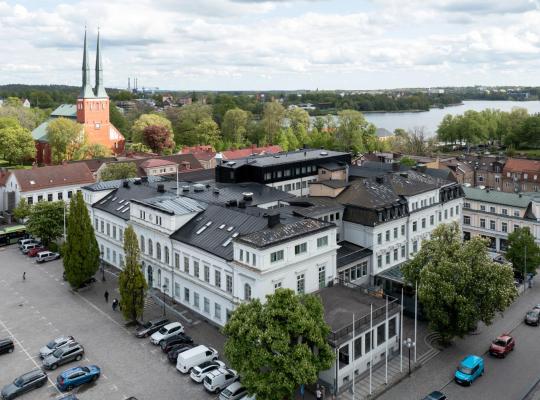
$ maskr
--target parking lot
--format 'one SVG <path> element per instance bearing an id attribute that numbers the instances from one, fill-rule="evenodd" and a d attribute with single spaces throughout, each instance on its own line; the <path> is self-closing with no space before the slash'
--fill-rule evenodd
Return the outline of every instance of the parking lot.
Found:
<path id="1" fill-rule="evenodd" d="M 212 399 L 218 396 L 208 394 L 201 385 L 193 383 L 189 377 L 178 372 L 158 346 L 153 346 L 148 339 L 138 339 L 133 336 L 134 328 L 126 328 L 119 312 L 114 313 L 103 297 L 104 290 L 109 290 L 110 298 L 119 297 L 115 283 L 115 277 L 108 273 L 106 283 L 99 281 L 83 292 L 73 292 L 62 278 L 63 267 L 61 260 L 37 265 L 34 260 L 21 254 L 16 246 L 0 247 L 0 338 L 12 336 L 15 342 L 15 351 L 10 354 L 0 355 L 0 386 L 10 383 L 15 377 L 41 366 L 38 350 L 55 337 L 62 335 L 72 335 L 85 348 L 85 357 L 80 363 L 74 362 L 60 366 L 57 370 L 48 372 L 49 378 L 48 385 L 24 395 L 22 399 L 55 399 L 61 395 L 54 385 L 56 378 L 62 371 L 77 365 L 97 364 L 103 372 L 97 382 L 74 389 L 80 399 L 119 400 L 133 396 L 140 400 L 149 399 L 161 400 L 176 399 Z M 196 343 L 210 345 L 222 351 L 223 339 L 215 328 L 187 313 L 181 313 L 178 317 L 186 316 L 192 323 L 186 323 L 180 318 L 171 317 L 169 309 L 169 319 L 184 323 L 186 334 L 190 335 Z M 154 306 L 145 311 L 145 320 L 156 310 Z M 26 271 L 26 281 L 22 279 L 22 273 Z"/>

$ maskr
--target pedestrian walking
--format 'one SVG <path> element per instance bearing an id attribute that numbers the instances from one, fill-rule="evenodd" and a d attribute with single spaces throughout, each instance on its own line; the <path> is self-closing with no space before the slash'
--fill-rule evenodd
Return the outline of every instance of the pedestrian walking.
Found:
<path id="1" fill-rule="evenodd" d="M 22 277 L 23 281 L 25 281 L 25 277 L 26 273 L 24 270 Z"/>
<path id="2" fill-rule="evenodd" d="M 112 303 L 112 307 L 113 311 L 116 311 L 116 309 L 118 305 L 118 299 L 115 298 Z"/>
<path id="3" fill-rule="evenodd" d="M 109 294 L 107 290 L 106 290 L 104 294 L 104 297 L 107 304 L 109 299 Z"/>
<path id="4" fill-rule="evenodd" d="M 319 385 L 317 385 L 316 392 L 315 391 L 316 397 L 317 400 L 322 400 L 322 392 Z"/>

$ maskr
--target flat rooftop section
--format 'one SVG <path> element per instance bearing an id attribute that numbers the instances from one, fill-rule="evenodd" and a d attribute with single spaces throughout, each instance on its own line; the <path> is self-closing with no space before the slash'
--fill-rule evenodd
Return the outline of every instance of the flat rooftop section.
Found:
<path id="1" fill-rule="evenodd" d="M 317 149 L 307 149 L 305 150 L 301 150 L 289 152 L 285 152 L 269 155 L 255 156 L 234 160 L 225 160 L 219 165 L 220 167 L 237 168 L 244 165 L 265 166 L 279 165 L 283 164 L 313 160 L 320 160 L 324 163 L 324 159 L 340 156 L 347 156 L 349 153 Z"/>
<path id="2" fill-rule="evenodd" d="M 338 243 L 339 246 L 341 246 L 337 251 L 337 267 L 339 268 L 364 259 L 372 255 L 372 250 L 368 248 L 362 247 L 347 241 L 343 241 Z"/>

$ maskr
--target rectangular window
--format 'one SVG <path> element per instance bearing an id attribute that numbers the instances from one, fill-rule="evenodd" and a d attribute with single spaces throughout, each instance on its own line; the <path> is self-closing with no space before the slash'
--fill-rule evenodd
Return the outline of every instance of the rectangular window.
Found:
<path id="1" fill-rule="evenodd" d="M 239 251 L 239 260 L 242 261 L 243 261 L 244 256 L 243 258 L 243 256 L 244 252 L 241 248 Z"/>
<path id="2" fill-rule="evenodd" d="M 321 266 L 320 268 L 319 266 L 319 288 L 324 288 L 326 285 L 326 275 L 325 266 Z"/>
<path id="3" fill-rule="evenodd" d="M 277 262 L 283 260 L 284 256 L 284 252 L 283 250 L 279 250 L 270 254 L 270 259 L 271 263 Z"/>
<path id="4" fill-rule="evenodd" d="M 282 287 L 282 281 L 277 281 L 279 282 L 275 282 L 274 285 L 274 291 Z"/>
<path id="5" fill-rule="evenodd" d="M 217 270 L 215 270 L 215 280 L 214 285 L 217 287 L 221 288 L 221 271 Z"/>
<path id="6" fill-rule="evenodd" d="M 448 210 L 444 210 L 444 219 L 447 219 L 448 217 Z"/>
<path id="7" fill-rule="evenodd" d="M 455 206 L 455 214 L 458 215 L 459 215 L 459 206 Z"/>
<path id="8" fill-rule="evenodd" d="M 454 209 L 452 208 L 450 208 L 450 217 L 453 217 L 454 211 Z"/>
<path id="9" fill-rule="evenodd" d="M 190 258 L 185 256 L 184 259 L 184 272 L 188 273 L 189 275 L 190 270 L 189 259 Z"/>
<path id="10" fill-rule="evenodd" d="M 514 227 L 514 231 L 517 231 L 515 230 L 519 229 L 519 225 L 516 225 L 515 223 Z"/>
<path id="11" fill-rule="evenodd" d="M 228 293 L 232 293 L 233 291 L 233 279 L 231 275 L 226 275 L 226 290 Z"/>
<path id="12" fill-rule="evenodd" d="M 377 238 L 377 244 L 382 244 L 382 234 L 380 233 L 378 233 Z"/>
<path id="13" fill-rule="evenodd" d="M 116 239 L 116 226 L 113 226 L 113 228 L 112 233 L 113 233 L 112 237 L 115 239 Z"/>
<path id="14" fill-rule="evenodd" d="M 108 222 L 106 225 L 106 235 L 109 236 L 110 236 L 110 225 Z"/>
<path id="15" fill-rule="evenodd" d="M 466 202 L 464 202 L 463 207 L 469 209 L 470 207 L 470 203 Z"/>
<path id="16" fill-rule="evenodd" d="M 34 204 L 33 203 L 33 196 L 29 196 L 28 198 L 27 196 L 27 203 L 30 205 Z M 97 229 L 97 226 L 96 227 Z"/>
<path id="17" fill-rule="evenodd" d="M 506 222 L 502 222 L 501 224 L 501 228 L 502 232 L 508 232 L 508 224 Z"/>
<path id="18" fill-rule="evenodd" d="M 307 252 L 307 243 L 302 243 L 295 246 L 295 255 L 298 255 Z"/>
<path id="19" fill-rule="evenodd" d="M 393 230 L 393 235 L 394 239 L 397 239 L 398 237 L 398 229 L 396 226 Z"/>
<path id="20" fill-rule="evenodd" d="M 356 339 L 355 338 L 354 347 L 354 358 L 357 359 L 361 357 L 362 355 L 362 336 L 361 336 Z"/>
<path id="21" fill-rule="evenodd" d="M 215 318 L 219 320 L 221 319 L 221 305 L 217 303 L 215 303 L 215 307 L 214 314 Z"/>
<path id="22" fill-rule="evenodd" d="M 194 276 L 198 278 L 199 278 L 199 262 L 195 260 L 193 260 L 194 272 Z"/>
<path id="23" fill-rule="evenodd" d="M 53 194 L 49 194 L 48 193 L 47 198 L 49 202 L 53 201 Z"/>
<path id="24" fill-rule="evenodd" d="M 421 221 L 422 230 L 423 229 L 427 228 L 426 227 L 426 220 L 424 217 Z"/>
<path id="25" fill-rule="evenodd" d="M 206 265 L 204 267 L 204 279 L 206 282 L 210 282 L 210 267 Z"/>
<path id="26" fill-rule="evenodd" d="M 190 299 L 190 293 L 189 288 L 184 288 L 184 301 L 187 303 L 189 303 Z"/>
<path id="27" fill-rule="evenodd" d="M 100 227 L 101 229 L 100 230 L 102 234 L 104 231 L 104 221 L 100 221 Z"/>
<path id="28" fill-rule="evenodd" d="M 471 221 L 470 217 L 468 216 L 464 216 L 463 219 L 463 224 L 466 225 L 470 225 Z"/>
<path id="29" fill-rule="evenodd" d="M 519 210 L 514 210 L 514 214 L 513 212 L 514 217 L 520 217 L 520 213 Z"/>
<path id="30" fill-rule="evenodd" d="M 508 215 L 508 210 L 503 208 L 502 210 L 502 214 L 504 215 Z"/>
<path id="31" fill-rule="evenodd" d="M 382 268 L 382 255 L 378 255 L 377 260 L 377 264 L 378 268 Z"/>
<path id="32" fill-rule="evenodd" d="M 373 333 L 372 329 L 371 331 L 367 332 L 365 336 L 365 353 L 369 353 L 373 348 L 372 341 Z"/>
<path id="33" fill-rule="evenodd" d="M 178 253 L 174 253 L 175 267 L 175 269 L 179 270 L 180 268 L 180 255 Z"/>
<path id="34" fill-rule="evenodd" d="M 324 247 L 328 245 L 328 236 L 324 236 L 317 239 L 317 247 L 319 248 Z"/>
<path id="35" fill-rule="evenodd" d="M 377 346 L 378 346 L 384 343 L 386 339 L 386 329 L 385 322 L 377 327 Z"/>
<path id="36" fill-rule="evenodd" d="M 486 206 L 484 205 L 480 205 L 480 210 L 482 211 L 486 211 Z"/>
<path id="37" fill-rule="evenodd" d="M 174 295 L 175 297 L 179 297 L 181 296 L 180 291 L 180 284 L 176 282 L 175 281 L 174 288 Z"/>
<path id="38" fill-rule="evenodd" d="M 405 246 L 403 246 L 405 245 L 401 246 L 401 257 L 404 258 L 405 256 Z"/>
<path id="39" fill-rule="evenodd" d="M 95 229 L 97 230 L 99 226 L 99 223 L 97 218 L 95 218 L 94 223 Z"/>
<path id="40" fill-rule="evenodd" d="M 390 241 L 390 230 L 387 230 L 385 233 L 385 239 L 386 241 Z"/>
<path id="41" fill-rule="evenodd" d="M 199 302 L 199 293 L 195 292 L 194 293 L 194 304 L 193 302 L 194 307 L 198 308 L 200 307 Z"/>
<path id="42" fill-rule="evenodd" d="M 63 192 L 58 192 L 57 194 L 57 198 L 58 200 L 62 200 L 63 198 Z"/>
<path id="43" fill-rule="evenodd" d="M 397 330 L 396 324 L 397 320 L 396 317 L 394 317 L 390 319 L 388 323 L 389 323 L 388 328 L 388 338 L 390 339 L 396 336 Z"/>
<path id="44" fill-rule="evenodd" d="M 414 240 L 416 241 L 413 241 L 413 253 L 416 253 L 418 250 L 418 241 Z"/>
<path id="45" fill-rule="evenodd" d="M 482 228 L 486 228 L 486 220 L 484 219 L 480 219 L 480 227 Z"/>
<path id="46" fill-rule="evenodd" d="M 394 261 L 397 261 L 398 259 L 398 250 L 397 248 L 393 250 L 393 257 Z"/>
<path id="47" fill-rule="evenodd" d="M 495 212 L 495 207 L 491 206 L 490 207 L 490 213 L 495 213 L 496 211 Z"/>
<path id="48" fill-rule="evenodd" d="M 414 233 L 415 232 L 417 231 L 417 221 L 413 221 L 412 229 Z"/>
<path id="49" fill-rule="evenodd" d="M 387 252 L 385 257 L 386 259 L 386 263 L 387 265 L 390 264 L 391 260 L 390 259 L 390 252 Z"/>
<path id="50" fill-rule="evenodd" d="M 68 199 L 71 199 L 72 195 L 72 191 L 68 191 L 67 195 L 68 193 Z"/>
<path id="51" fill-rule="evenodd" d="M 204 312 L 208 314 L 210 313 L 210 300 L 208 298 L 204 297 Z"/>
<path id="52" fill-rule="evenodd" d="M 432 225 L 434 225 L 434 215 L 431 215 L 430 218 L 430 225 L 434 226 Z"/>
<path id="53" fill-rule="evenodd" d="M 491 230 L 495 230 L 496 228 L 496 224 L 494 220 L 490 220 L 490 228 Z"/>
<path id="54" fill-rule="evenodd" d="M 304 294 L 305 292 L 305 276 L 304 274 L 300 274 L 298 275 L 297 276 L 297 294 Z"/>
<path id="55" fill-rule="evenodd" d="M 405 235 L 405 226 L 404 223 L 401 227 L 401 235 Z"/>

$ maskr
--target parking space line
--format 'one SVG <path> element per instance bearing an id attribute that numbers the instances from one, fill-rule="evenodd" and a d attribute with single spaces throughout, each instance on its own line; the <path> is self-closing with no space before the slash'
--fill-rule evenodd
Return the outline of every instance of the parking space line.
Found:
<path id="1" fill-rule="evenodd" d="M 18 340 L 18 338 L 13 334 L 11 332 L 2 320 L 0 320 L 0 325 L 2 325 L 6 332 L 12 337 L 15 342 L 17 342 L 20 347 L 27 356 L 34 364 L 38 369 L 42 369 L 41 368 L 38 363 L 34 360 L 30 354 L 24 347 L 22 344 L 23 341 Z M 47 374 L 47 378 L 49 382 L 53 385 L 58 393 L 60 393 L 60 391 L 56 386 L 50 377 Z"/>

